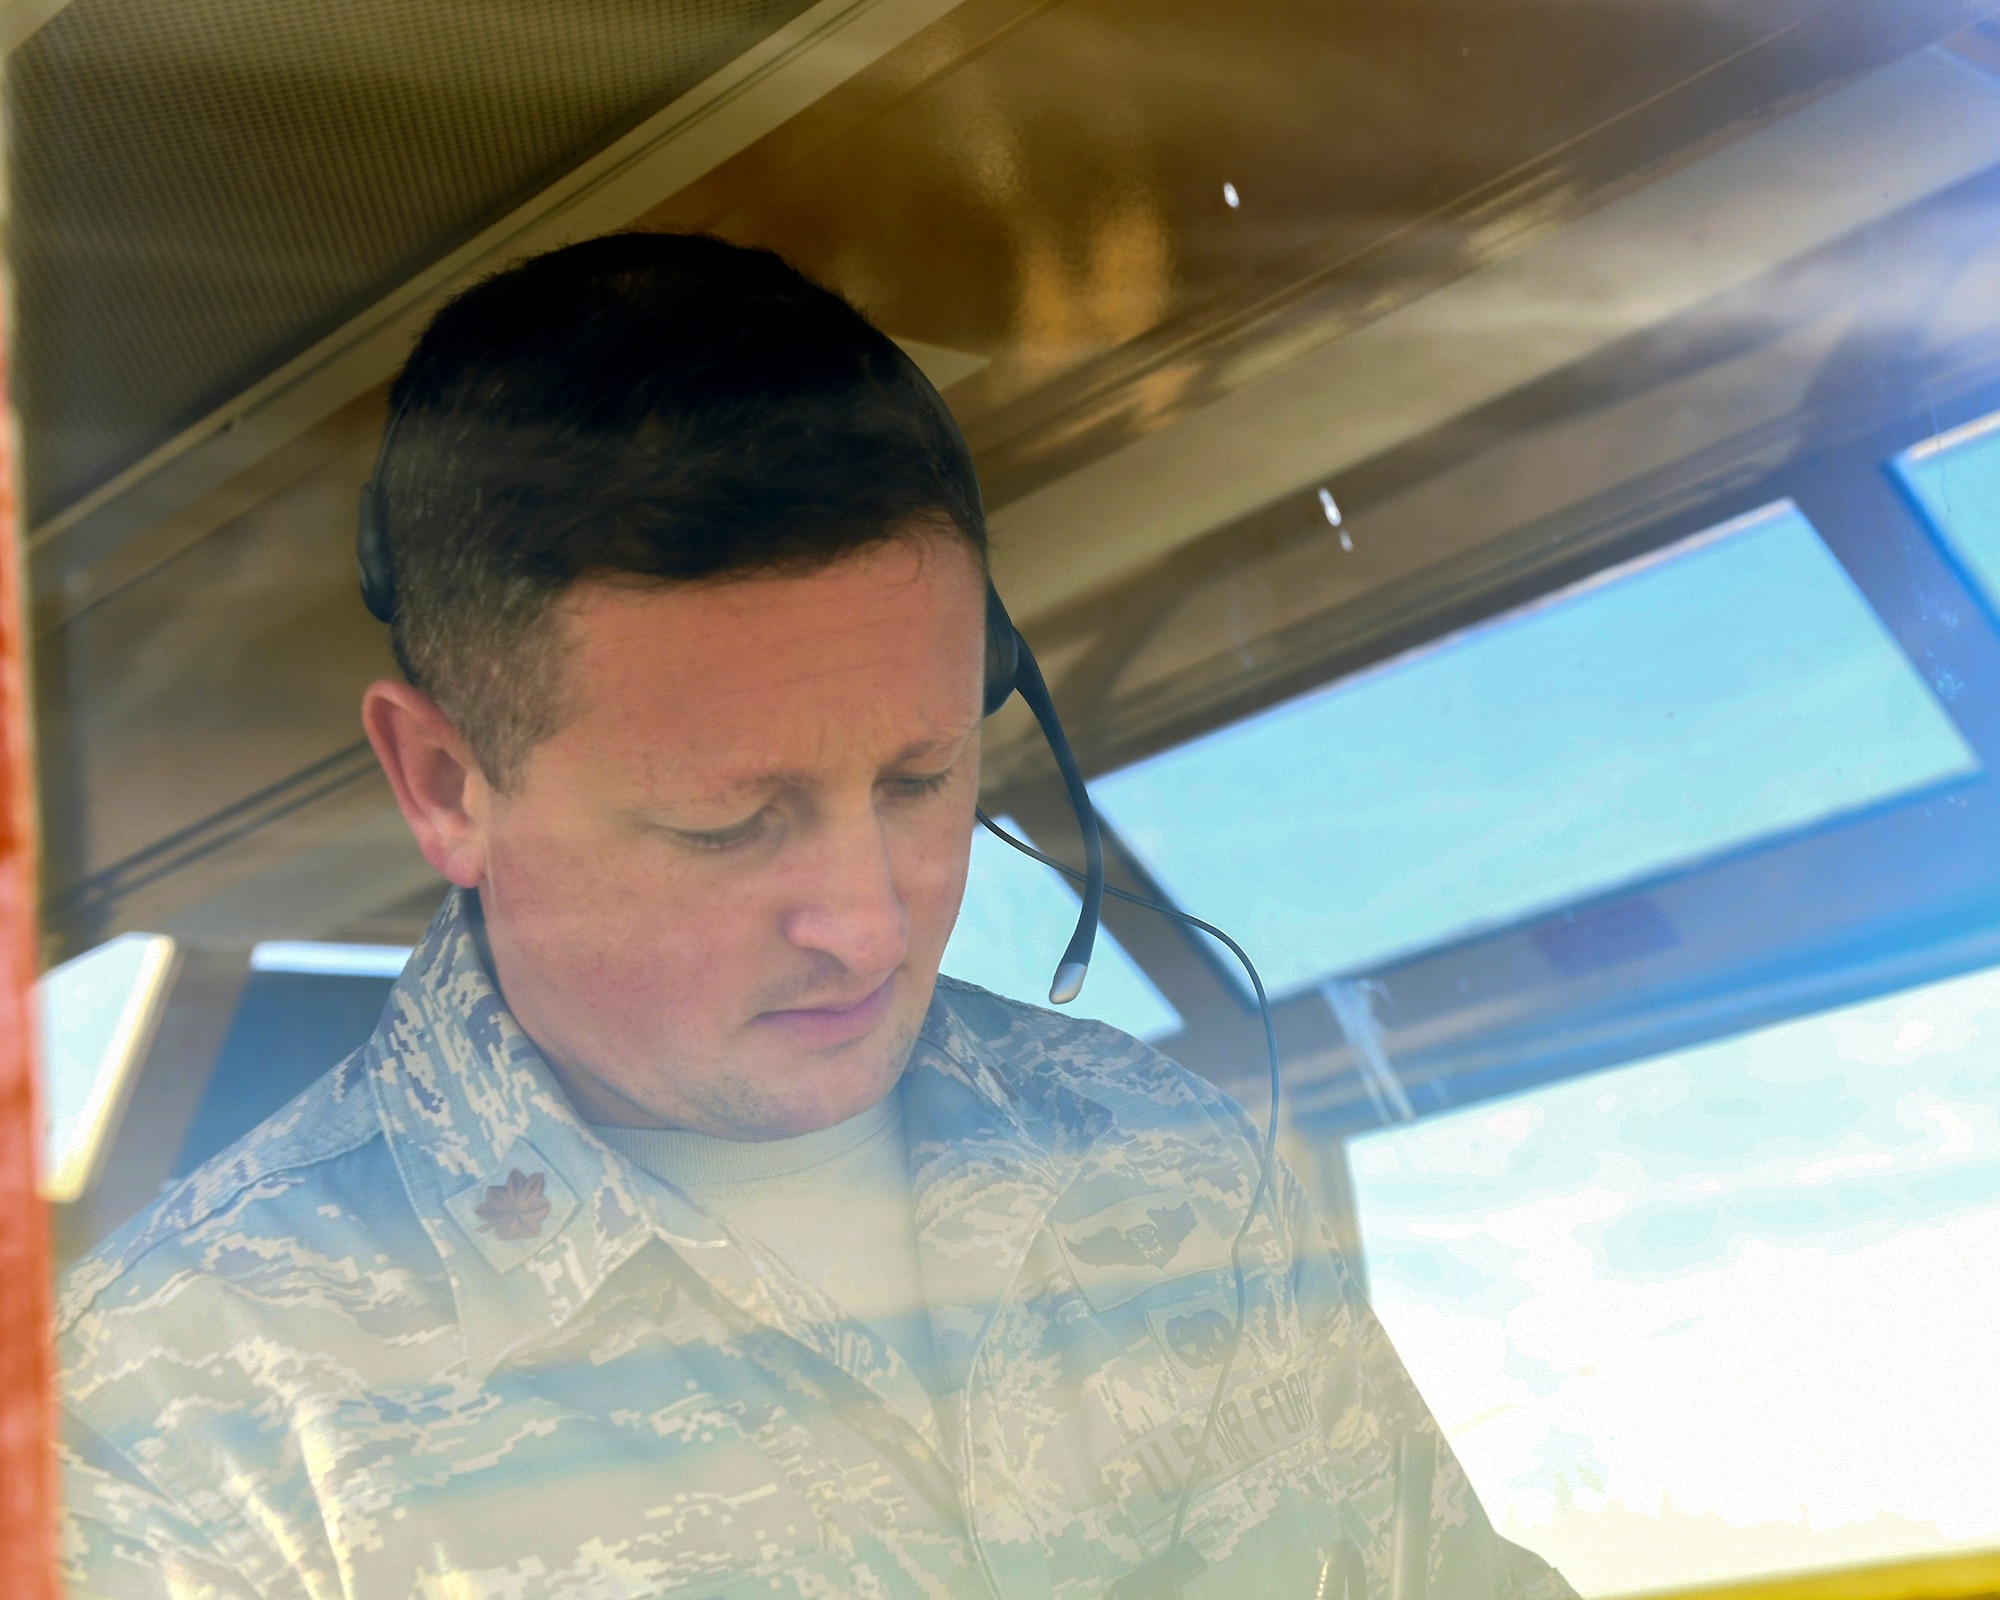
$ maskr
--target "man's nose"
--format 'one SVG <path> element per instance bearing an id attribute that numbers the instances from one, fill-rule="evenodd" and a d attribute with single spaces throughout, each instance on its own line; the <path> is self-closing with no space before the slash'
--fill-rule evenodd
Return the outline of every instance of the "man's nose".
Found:
<path id="1" fill-rule="evenodd" d="M 797 897 L 787 917 L 786 936 L 796 946 L 828 954 L 856 975 L 881 979 L 900 965 L 908 950 L 909 921 L 884 831 L 871 806 L 864 814 L 823 818 L 800 865 Z"/>

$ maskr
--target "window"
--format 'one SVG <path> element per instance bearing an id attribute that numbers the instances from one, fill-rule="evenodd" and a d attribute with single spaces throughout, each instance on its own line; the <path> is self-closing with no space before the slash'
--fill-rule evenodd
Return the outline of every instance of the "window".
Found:
<path id="1" fill-rule="evenodd" d="M 1863 597 L 1794 505 L 1783 503 L 1097 781 L 1093 792 L 1122 837 L 1176 898 L 1245 939 L 1279 993 L 1382 962 L 1977 772 L 1977 759 Z"/>
<path id="2" fill-rule="evenodd" d="M 326 1069 L 365 1043 L 380 1018 L 394 982 L 412 953 L 409 947 L 314 941 L 265 941 L 250 951 L 249 973 L 211 1073 L 171 1163 L 172 1175 L 182 1176 L 239 1139 L 310 1086 Z"/>
<path id="3" fill-rule="evenodd" d="M 1374 1303 L 1501 1530 L 1550 1557 L 1585 1594 L 1621 1593 L 2000 1543 L 2000 1367 L 1992 1359 L 2000 1286 L 2000 968 L 1634 1064 L 1355 1141 L 1351 1158 Z"/>
<path id="4" fill-rule="evenodd" d="M 161 935 L 124 934 L 48 972 L 38 985 L 45 1100 L 44 1193 L 58 1202 L 74 1200 L 89 1186 L 111 1138 L 160 1013 L 174 967 L 175 941 Z"/>
<path id="5" fill-rule="evenodd" d="M 1914 496 L 1947 549 L 1990 604 L 2000 611 L 2000 416 L 1990 416 L 1940 435 L 1904 453 L 1893 463 L 1894 472 Z"/>
<path id="6" fill-rule="evenodd" d="M 251 971 L 335 977 L 397 978 L 413 953 L 411 947 L 298 941 L 264 941 L 253 948 L 250 958 Z"/>
<path id="7" fill-rule="evenodd" d="M 8 17 L 7 386 L 22 623 L 0 661 L 30 693 L 38 838 L 0 828 L 0 898 L 38 907 L 46 1008 L 51 1226 L 59 1273 L 152 1211 L 65 1294 L 69 1593 L 202 1577 L 232 1594 L 315 1588 L 330 1561 L 354 1593 L 916 1594 L 1146 1592 L 1358 1600 L 1407 1588 L 1422 1484 L 1398 1436 L 1420 1392 L 1503 1530 L 1598 1599 L 1978 1545 L 2000 1586 L 2000 848 L 2000 34 L 1963 3 L 1216 5 L 1213 0 L 356 6 L 25 0 Z M 1223 1092 L 1262 1130 L 1270 1039 L 1289 1157 L 1412 1370 L 1314 1458 L 1307 1424 L 1345 1403 L 1312 1326 L 1236 1316 L 1222 1203 L 1259 1182 L 1175 1141 Z M 1044 1013 L 1082 888 L 910 789 L 889 815 L 880 783 L 974 717 L 972 570 L 913 535 L 973 507 L 976 467 L 992 585 L 1032 646 L 1076 767 L 1016 694 L 978 732 L 980 807 L 1073 865 L 1077 770 L 1100 802 L 1109 897 L 1081 996 Z M 976 1055 L 924 1053 L 892 899 L 937 936 L 958 873 L 969 873 L 941 969 L 1015 1002 Z M 45 1487 L 47 1395 L 0 1388 L 0 1486 Z M 480 760 L 407 814 L 436 722 L 380 681 L 409 666 Z M 1071 1017 L 1130 1031 L 1172 1060 L 1148 1111 L 1125 1035 L 1036 1043 Z M 968 1402 L 1006 1472 L 919 1447 L 962 1431 L 936 1401 Z M 1396 1474 L 1404 1539 L 1324 1491 Z M 48 1544 L 53 1518 L 0 1493 L 0 1555 Z M 603 233 L 587 284 L 508 268 Z M 1208 1484 L 1198 1434 L 1208 1415 L 1259 1454 Z M 1283 1299 L 1285 1262 L 1244 1260 L 1243 1306 Z M 887 342 L 793 283 L 778 261 L 843 294 Z M 0 1056 L 0 1112 L 30 1104 L 28 1071 Z M 42 1242 L 0 1206 L 0 1262 Z M 420 941 L 446 953 L 386 1003 Z"/>

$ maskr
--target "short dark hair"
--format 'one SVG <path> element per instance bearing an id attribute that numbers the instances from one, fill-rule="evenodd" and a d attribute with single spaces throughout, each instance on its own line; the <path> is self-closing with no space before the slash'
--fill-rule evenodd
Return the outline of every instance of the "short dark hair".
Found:
<path id="1" fill-rule="evenodd" d="M 391 390 L 391 425 L 378 482 L 396 595 L 392 644 L 406 676 L 432 694 L 468 741 L 489 781 L 506 787 L 526 751 L 561 723 L 554 603 L 574 583 L 594 576 L 667 583 L 816 569 L 926 522 L 957 528 L 985 563 L 985 525 L 973 466 L 949 410 L 907 356 L 846 301 L 771 253 L 700 235 L 625 232 L 572 245 L 512 266 L 453 299 L 432 320 Z"/>

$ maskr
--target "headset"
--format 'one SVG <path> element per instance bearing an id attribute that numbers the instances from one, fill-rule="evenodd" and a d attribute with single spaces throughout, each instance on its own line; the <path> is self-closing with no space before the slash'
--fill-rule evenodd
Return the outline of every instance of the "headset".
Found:
<path id="1" fill-rule="evenodd" d="M 989 578 L 985 593 L 984 716 L 991 717 L 1018 693 L 1036 719 L 1053 756 L 1075 814 L 1086 862 L 1081 871 L 1039 850 L 1000 827 L 980 808 L 976 820 L 1005 844 L 1082 885 L 1080 915 L 1049 988 L 1050 1003 L 1062 1006 L 1076 999 L 1088 974 L 1105 895 L 1159 914 L 1217 940 L 1235 956 L 1249 977 L 1260 1013 L 1268 1058 L 1269 1114 L 1261 1145 L 1258 1179 L 1230 1252 L 1237 1307 L 1234 1326 L 1211 1396 L 1200 1441 L 1181 1488 L 1166 1549 L 1111 1584 L 1106 1600 L 1174 1600 L 1182 1583 L 1203 1570 L 1206 1562 L 1185 1538 L 1185 1519 L 1211 1446 L 1247 1321 L 1247 1283 L 1241 1252 L 1255 1219 L 1271 1194 L 1279 1120 L 1281 1073 L 1271 1009 L 1259 972 L 1240 944 L 1220 929 L 1171 905 L 1106 884 L 1101 834 L 1094 806 L 1038 663 Z M 384 474 L 405 413 L 393 403 L 372 474 L 360 493 L 357 557 L 361 596 L 370 615 L 393 627 L 397 600 Z M 897 348 L 907 372 L 929 397 L 935 417 L 960 459 L 965 481 L 976 486 L 969 449 L 948 406 L 920 370 Z"/>

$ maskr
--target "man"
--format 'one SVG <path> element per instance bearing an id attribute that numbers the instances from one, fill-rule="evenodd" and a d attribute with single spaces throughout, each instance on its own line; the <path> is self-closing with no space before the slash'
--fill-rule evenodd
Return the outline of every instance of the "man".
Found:
<path id="1" fill-rule="evenodd" d="M 1566 1594 L 1548 1569 L 1497 1539 L 1293 1179 L 1282 1172 L 1245 1241 L 1247 1321 L 1205 1451 L 1202 1435 L 1238 1311 L 1228 1252 L 1257 1186 L 1257 1137 L 1229 1100 L 1128 1037 L 937 976 L 967 875 L 983 701 L 985 536 L 972 468 L 936 393 L 861 316 L 772 257 L 707 239 L 628 235 L 573 246 L 490 279 L 442 311 L 399 379 L 373 499 L 377 593 L 408 681 L 372 685 L 363 720 L 408 823 L 452 891 L 364 1049 L 75 1269 L 62 1302 L 70 1595 L 571 1600 L 629 1597 L 1319 1595 L 1388 1590 L 1399 1483 L 1431 1596 Z"/>

